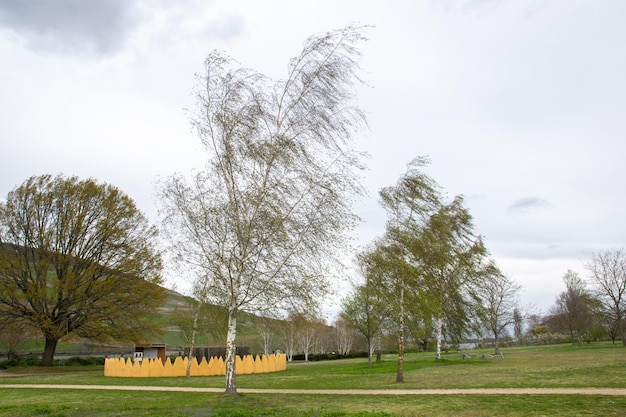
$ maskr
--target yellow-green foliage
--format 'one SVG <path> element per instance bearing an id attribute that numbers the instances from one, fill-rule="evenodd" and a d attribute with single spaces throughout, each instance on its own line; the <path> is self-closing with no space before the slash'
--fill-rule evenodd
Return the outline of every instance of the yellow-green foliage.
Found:
<path id="1" fill-rule="evenodd" d="M 159 359 L 145 359 L 141 361 L 135 361 L 131 359 L 117 358 L 109 358 L 105 360 L 104 371 L 104 376 L 117 377 L 169 377 L 186 376 L 188 358 L 177 357 L 173 364 L 168 357 L 164 363 Z M 276 372 L 286 370 L 286 354 L 279 355 L 259 356 L 246 355 L 242 358 L 238 356 L 236 366 L 237 375 Z M 213 357 L 207 362 L 204 357 L 199 364 L 194 356 L 191 363 L 190 376 L 210 376 L 225 375 L 226 368 L 222 357 Z"/>

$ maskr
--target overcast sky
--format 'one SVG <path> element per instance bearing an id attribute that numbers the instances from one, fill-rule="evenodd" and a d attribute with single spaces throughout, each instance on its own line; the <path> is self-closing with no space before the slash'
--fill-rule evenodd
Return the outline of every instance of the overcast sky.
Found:
<path id="1" fill-rule="evenodd" d="M 477 228 L 501 269 L 524 286 L 522 300 L 545 312 L 563 288 L 562 278 L 569 268 L 586 276 L 583 264 L 595 252 L 625 246 L 624 193 L 626 133 L 626 2 L 619 0 L 506 0 L 340 1 L 82 0 L 0 0 L 0 197 L 33 175 L 62 173 L 111 183 L 126 192 L 155 223 L 157 219 L 154 186 L 156 177 L 188 171 L 202 163 L 201 146 L 191 133 L 185 110 L 194 104 L 190 94 L 205 57 L 214 49 L 224 50 L 244 65 L 274 78 L 285 77 L 288 59 L 298 54 L 306 37 L 354 23 L 374 25 L 363 48 L 363 66 L 369 86 L 362 89 L 359 103 L 368 115 L 370 130 L 359 135 L 359 147 L 371 154 L 364 182 L 371 195 L 356 208 L 364 221 L 357 231 L 359 242 L 366 243 L 383 232 L 385 216 L 376 199 L 379 188 L 393 184 L 412 158 L 426 154 L 433 161 L 427 171 L 451 196 L 464 194 Z"/>

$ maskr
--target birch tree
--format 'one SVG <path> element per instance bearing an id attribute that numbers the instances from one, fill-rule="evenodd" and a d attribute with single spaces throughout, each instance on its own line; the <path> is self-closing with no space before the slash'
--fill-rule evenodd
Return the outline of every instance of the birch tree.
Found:
<path id="1" fill-rule="evenodd" d="M 479 300 L 471 285 L 479 274 L 487 252 L 482 239 L 474 234 L 472 217 L 464 206 L 462 196 L 457 196 L 449 203 L 445 204 L 439 187 L 434 180 L 421 170 L 429 161 L 424 158 L 417 158 L 409 164 L 406 172 L 394 186 L 383 188 L 380 193 L 382 205 L 388 211 L 388 220 L 384 238 L 378 241 L 373 264 L 384 271 L 378 275 L 387 278 L 387 288 L 391 288 L 390 305 L 397 306 L 399 337 L 399 351 L 397 381 L 401 382 L 404 345 L 404 336 L 408 305 L 421 312 L 411 312 L 414 317 L 424 316 L 423 322 L 428 322 L 428 316 L 432 317 L 437 335 L 437 346 L 436 359 L 440 358 L 445 321 L 456 335 L 469 325 L 468 310 Z"/>
<path id="2" fill-rule="evenodd" d="M 289 319 L 292 323 L 295 329 L 295 341 L 297 348 L 304 356 L 305 362 L 308 362 L 309 355 L 314 352 L 314 348 L 318 340 L 320 334 L 320 330 L 326 325 L 319 319 L 302 313 L 294 313 Z"/>
<path id="3" fill-rule="evenodd" d="M 405 325 L 407 310 L 407 300 L 414 295 L 412 290 L 418 287 L 419 274 L 410 265 L 407 251 L 403 241 L 411 234 L 420 229 L 424 224 L 425 215 L 440 205 L 440 195 L 439 188 L 433 179 L 422 172 L 422 168 L 429 162 L 427 158 L 417 157 L 409 163 L 405 172 L 398 180 L 395 185 L 383 188 L 380 192 L 380 201 L 388 216 L 386 226 L 385 235 L 374 243 L 373 247 L 364 257 L 368 265 L 369 270 L 378 281 L 378 287 L 382 290 L 386 290 L 391 314 L 395 318 L 394 322 L 398 331 L 398 357 L 396 377 L 396 382 L 403 382 L 403 370 L 405 343 Z"/>
<path id="4" fill-rule="evenodd" d="M 349 355 L 352 348 L 354 337 L 354 332 L 348 321 L 342 317 L 339 317 L 335 322 L 334 327 L 335 329 L 337 352 L 340 355 L 345 356 Z"/>
<path id="5" fill-rule="evenodd" d="M 412 266 L 421 277 L 417 291 L 425 295 L 422 300 L 421 307 L 428 314 L 432 315 L 435 326 L 436 342 L 436 359 L 440 359 L 445 324 L 450 328 L 450 332 L 458 338 L 469 325 L 471 313 L 475 309 L 478 298 L 473 285 L 482 273 L 484 259 L 487 251 L 481 238 L 474 235 L 472 217 L 463 204 L 463 197 L 457 196 L 449 204 L 442 204 L 434 212 L 427 214 L 423 226 L 404 236 L 404 244 L 407 248 Z"/>
<path id="6" fill-rule="evenodd" d="M 272 353 L 274 341 L 276 335 L 283 324 L 274 318 L 261 314 L 253 316 L 253 323 L 259 334 L 261 339 L 260 343 L 263 349 L 264 355 L 268 356 Z"/>
<path id="7" fill-rule="evenodd" d="M 284 345 L 284 350 L 287 357 L 287 361 L 292 362 L 294 356 L 296 348 L 296 327 L 292 320 L 287 320 L 282 329 L 282 334 Z"/>
<path id="8" fill-rule="evenodd" d="M 359 180 L 363 155 L 353 148 L 353 135 L 365 124 L 365 117 L 356 104 L 356 89 L 360 84 L 357 45 L 364 40 L 362 27 L 349 27 L 312 37 L 305 42 L 301 53 L 289 61 L 286 78 L 275 82 L 260 73 L 242 67 L 226 55 L 215 51 L 207 57 L 203 74 L 199 78 L 196 111 L 191 113 L 192 125 L 207 153 L 206 168 L 187 179 L 180 175 L 171 176 L 160 185 L 164 223 L 180 259 L 197 267 L 208 280 L 208 293 L 215 303 L 227 307 L 229 316 L 226 361 L 226 393 L 236 393 L 235 354 L 238 315 L 242 310 L 259 311 L 265 308 L 284 311 L 295 309 L 311 311 L 327 290 L 327 280 L 347 241 L 345 231 L 353 226 L 357 219 L 351 208 L 353 197 L 363 193 Z"/>

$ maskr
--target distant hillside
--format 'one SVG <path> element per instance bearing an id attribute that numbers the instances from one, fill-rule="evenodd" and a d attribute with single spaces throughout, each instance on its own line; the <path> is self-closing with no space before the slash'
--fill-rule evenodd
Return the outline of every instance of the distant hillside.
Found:
<path id="1" fill-rule="evenodd" d="M 180 329 L 173 322 L 172 317 L 176 312 L 184 311 L 191 315 L 194 314 L 193 308 L 194 304 L 192 298 L 171 290 L 167 289 L 168 297 L 162 308 L 158 310 L 157 322 L 162 325 L 165 331 L 163 335 L 163 339 L 157 342 L 166 343 L 172 350 L 176 347 L 184 348 L 187 344 L 183 340 Z M 254 323 L 255 316 L 247 313 L 241 313 L 238 322 L 238 345 L 250 347 L 252 353 L 262 350 L 262 345 L 260 342 L 260 336 Z M 199 328 L 196 337 L 196 346 L 209 346 L 225 345 L 225 340 L 207 336 L 209 331 Z M 216 306 L 210 306 L 214 310 L 218 310 L 221 308 Z M 214 326 L 220 325 L 215 322 Z M 221 314 L 226 314 L 223 310 Z"/>
<path id="2" fill-rule="evenodd" d="M 168 295 L 162 307 L 157 310 L 155 319 L 163 329 L 162 335 L 146 342 L 151 343 L 164 343 L 168 345 L 168 351 L 172 353 L 181 352 L 187 344 L 183 340 L 180 329 L 172 323 L 174 314 L 184 312 L 193 315 L 193 302 L 192 298 L 171 290 L 165 289 Z M 104 345 L 85 339 L 75 337 L 68 340 L 59 341 L 56 356 L 89 355 L 116 354 L 126 354 L 133 351 L 134 346 L 122 343 Z M 257 353 L 263 351 L 259 333 L 254 323 L 255 316 L 244 313 L 239 317 L 238 336 L 238 346 L 249 346 L 251 353 Z M 225 340 L 218 340 L 214 337 L 209 337 L 206 329 L 199 328 L 196 338 L 196 346 L 219 346 L 225 344 Z M 39 355 L 43 352 L 44 344 L 43 339 L 38 339 L 27 342 L 20 351 L 25 355 Z M 0 354 L 4 353 L 0 344 Z M 220 308 L 212 305 L 213 310 Z"/>

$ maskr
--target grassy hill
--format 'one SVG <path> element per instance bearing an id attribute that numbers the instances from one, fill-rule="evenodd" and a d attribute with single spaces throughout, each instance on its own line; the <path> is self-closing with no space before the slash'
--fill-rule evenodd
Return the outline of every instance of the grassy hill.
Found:
<path id="1" fill-rule="evenodd" d="M 195 312 L 193 300 L 189 297 L 167 289 L 168 297 L 164 305 L 157 314 L 157 322 L 163 326 L 164 330 L 161 342 L 173 348 L 187 346 L 181 331 L 175 324 L 174 315 L 184 312 L 191 318 Z M 204 346 L 225 345 L 226 321 L 226 311 L 222 308 L 215 306 L 208 306 L 209 311 L 205 313 L 205 324 L 199 326 L 196 338 L 196 346 Z M 249 346 L 252 352 L 256 352 L 261 349 L 260 336 L 255 325 L 255 316 L 244 312 L 240 314 L 238 321 L 238 346 Z M 223 328 L 221 331 L 215 328 Z"/>
<path id="2" fill-rule="evenodd" d="M 144 342 L 149 343 L 165 343 L 168 347 L 168 353 L 175 354 L 188 346 L 179 327 L 174 324 L 174 318 L 176 314 L 186 314 L 192 317 L 194 313 L 193 308 L 193 300 L 189 297 L 166 288 L 167 297 L 162 307 L 155 311 L 155 321 L 163 328 L 163 333 Z M 57 347 L 57 356 L 117 354 L 127 354 L 135 350 L 133 345 L 123 343 L 103 345 L 86 339 L 75 338 L 61 339 Z M 239 319 L 238 336 L 238 345 L 250 347 L 251 352 L 256 353 L 262 351 L 262 346 L 259 342 L 260 337 L 253 322 L 255 317 L 244 312 Z M 215 328 L 220 325 L 208 318 L 208 329 L 199 328 L 196 338 L 196 346 L 216 346 L 225 344 L 225 340 L 209 333 L 215 334 Z M 43 337 L 35 337 L 34 339 L 26 342 L 20 351 L 21 355 L 38 355 L 42 354 L 44 347 Z M 218 307 L 212 306 L 214 317 L 219 317 Z M 0 356 L 5 353 L 4 347 L 0 344 Z"/>

